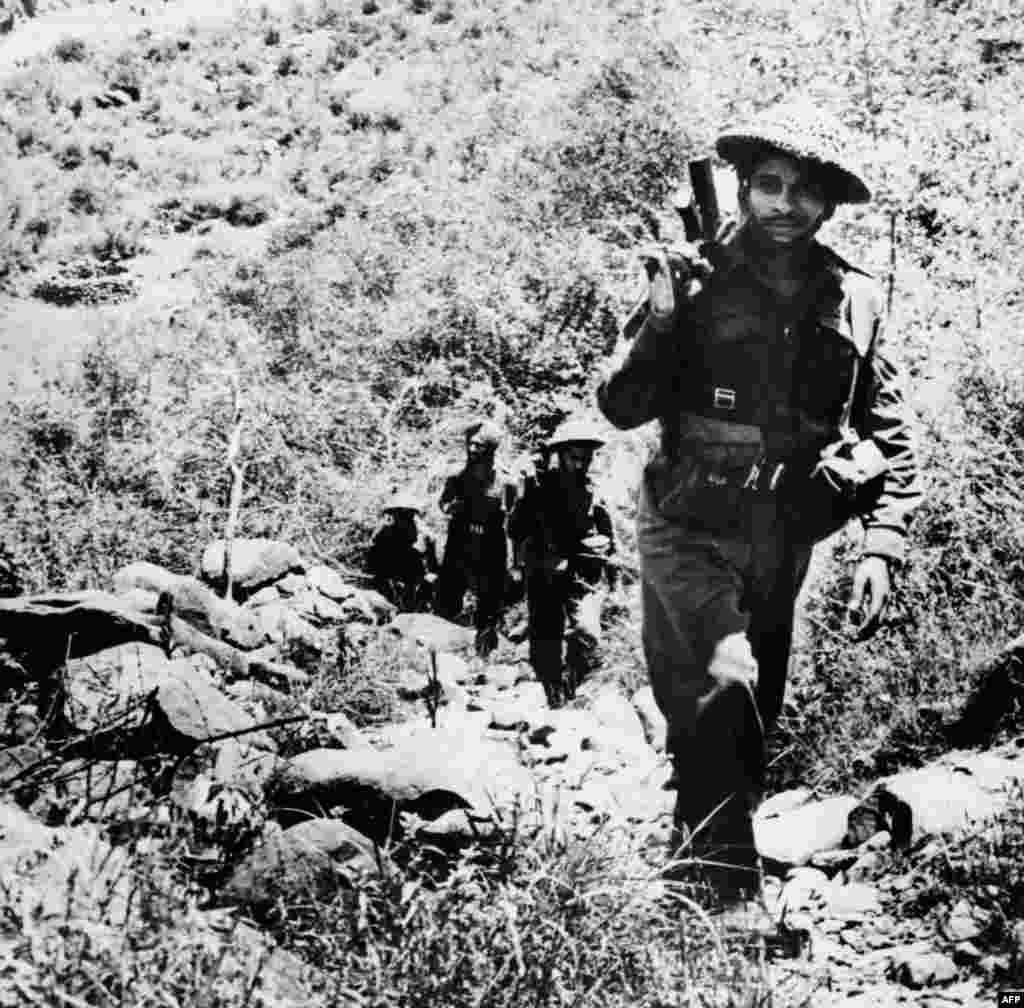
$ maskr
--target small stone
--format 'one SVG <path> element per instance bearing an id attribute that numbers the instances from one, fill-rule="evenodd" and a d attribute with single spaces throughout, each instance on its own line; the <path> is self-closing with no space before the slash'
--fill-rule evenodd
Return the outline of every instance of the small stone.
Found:
<path id="1" fill-rule="evenodd" d="M 298 573 L 290 573 L 275 582 L 275 586 L 280 593 L 287 595 L 297 595 L 305 591 L 310 587 L 306 576 Z"/>
<path id="2" fill-rule="evenodd" d="M 929 952 L 894 959 L 893 974 L 897 981 L 908 987 L 919 989 L 928 986 L 950 983 L 958 976 L 957 968 L 952 958 L 940 952 Z"/>
<path id="3" fill-rule="evenodd" d="M 888 858 L 878 851 L 869 849 L 858 857 L 854 863 L 846 870 L 846 877 L 848 882 L 863 882 L 877 877 L 888 862 Z"/>
<path id="4" fill-rule="evenodd" d="M 971 965 L 979 962 L 982 958 L 981 950 L 971 941 L 961 941 L 955 945 L 953 953 L 954 962 L 960 965 Z"/>
<path id="5" fill-rule="evenodd" d="M 315 565 L 308 570 L 306 577 L 309 587 L 334 601 L 339 602 L 351 596 L 355 590 L 351 585 L 347 584 L 338 572 L 325 565 Z"/>
<path id="6" fill-rule="evenodd" d="M 984 929 L 983 923 L 979 921 L 971 904 L 965 899 L 960 899 L 952 909 L 942 928 L 944 935 L 953 943 L 966 942 L 978 937 Z"/>
<path id="7" fill-rule="evenodd" d="M 886 830 L 882 830 L 869 837 L 861 846 L 862 849 L 868 851 L 880 851 L 888 849 L 892 843 L 892 838 L 890 833 Z"/>

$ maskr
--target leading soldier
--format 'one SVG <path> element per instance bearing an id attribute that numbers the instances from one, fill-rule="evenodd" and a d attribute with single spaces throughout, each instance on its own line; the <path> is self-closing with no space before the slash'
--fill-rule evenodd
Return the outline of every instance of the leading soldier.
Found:
<path id="1" fill-rule="evenodd" d="M 869 190 L 843 147 L 838 126 L 805 103 L 778 106 L 717 138 L 716 150 L 738 172 L 741 221 L 732 234 L 701 249 L 702 260 L 682 253 L 663 256 L 662 276 L 653 275 L 647 314 L 628 352 L 599 387 L 598 401 L 607 419 L 623 430 L 659 419 L 662 441 L 644 473 L 638 519 L 645 655 L 656 700 L 666 716 L 678 787 L 675 817 L 679 837 L 726 867 L 714 880 L 726 896 L 760 885 L 750 816 L 764 783 L 763 731 L 781 711 L 797 594 L 806 574 L 812 545 L 856 514 L 866 531 L 849 604 L 865 636 L 877 627 L 890 592 L 892 571 L 903 562 L 908 521 L 920 498 L 917 468 L 900 374 L 886 346 L 881 289 L 874 281 L 815 239 L 838 204 L 868 202 Z M 667 301 L 658 294 L 657 282 L 673 290 Z"/>

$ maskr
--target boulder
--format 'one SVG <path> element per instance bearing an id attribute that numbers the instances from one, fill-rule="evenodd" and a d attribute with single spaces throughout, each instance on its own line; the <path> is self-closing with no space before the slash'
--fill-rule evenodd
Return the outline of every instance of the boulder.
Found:
<path id="1" fill-rule="evenodd" d="M 232 578 L 234 587 L 245 595 L 267 584 L 278 580 L 293 571 L 301 571 L 305 567 L 297 549 L 289 544 L 276 540 L 259 538 L 233 540 L 231 554 Z M 225 540 L 217 540 L 207 545 L 201 560 L 202 577 L 209 584 L 218 585 L 223 581 L 225 553 Z"/>
<path id="2" fill-rule="evenodd" d="M 384 625 L 394 618 L 397 612 L 397 607 L 381 594 L 373 590 L 367 589 L 356 589 L 342 601 L 342 607 L 349 621 L 366 623 L 372 625 Z"/>
<path id="3" fill-rule="evenodd" d="M 763 858 L 782 865 L 805 865 L 816 852 L 828 850 L 840 846 L 847 832 L 847 818 L 857 804 L 857 799 L 839 796 L 803 805 L 789 811 L 773 814 L 762 814 L 760 809 L 754 818 L 754 831 L 757 848 Z"/>
<path id="4" fill-rule="evenodd" d="M 215 756 L 212 778 L 215 783 L 232 787 L 253 795 L 262 795 L 284 762 L 278 755 L 266 749 L 238 739 L 226 739 L 214 744 Z"/>
<path id="5" fill-rule="evenodd" d="M 134 708 L 138 708 L 138 720 L 142 717 L 146 697 L 173 674 L 174 666 L 162 649 L 152 644 L 138 643 L 125 643 L 103 650 L 88 657 L 69 660 L 66 664 L 64 677 L 65 713 L 70 723 L 79 731 L 94 731 L 125 715 Z"/>
<path id="6" fill-rule="evenodd" d="M 275 798 L 283 808 L 344 808 L 346 820 L 380 841 L 389 836 L 396 812 L 409 812 L 428 822 L 454 809 L 472 809 L 481 817 L 522 802 L 533 791 L 533 778 L 519 761 L 515 745 L 465 732 L 463 715 L 433 729 L 427 721 L 411 724 L 389 749 L 318 749 L 293 757 L 279 779 Z"/>
<path id="7" fill-rule="evenodd" d="M 259 914 L 265 913 L 280 899 L 302 902 L 330 899 L 342 885 L 357 885 L 359 880 L 379 871 L 373 843 L 340 820 L 310 819 L 283 830 L 269 826 L 262 840 L 235 868 L 220 894 L 225 901 L 240 904 Z"/>
<path id="8" fill-rule="evenodd" d="M 158 594 L 165 591 L 173 591 L 179 580 L 178 575 L 156 564 L 143 561 L 138 561 L 129 564 L 117 571 L 112 578 L 113 591 L 120 595 L 125 594 L 134 589 L 140 589 Z"/>
<path id="9" fill-rule="evenodd" d="M 292 597 L 309 591 L 309 585 L 307 577 L 303 574 L 297 573 L 289 573 L 275 582 L 275 586 L 280 594 L 285 596 Z"/>
<path id="10" fill-rule="evenodd" d="M 272 1005 L 276 1008 L 323 1008 L 325 999 L 316 991 L 327 986 L 324 978 L 317 975 L 317 971 L 290 952 L 275 945 L 269 936 L 222 909 L 201 913 L 192 926 L 196 941 L 215 952 L 214 958 L 218 972 L 208 979 L 212 988 L 222 977 L 225 988 L 259 991 L 254 1004 Z"/>
<path id="11" fill-rule="evenodd" d="M 5 649 L 20 658 L 35 675 L 48 675 L 67 660 L 91 655 L 130 642 L 154 644 L 159 640 L 160 632 L 155 617 L 130 609 L 118 596 L 102 592 L 87 591 L 0 599 L 0 637 L 6 640 Z"/>
<path id="12" fill-rule="evenodd" d="M 457 652 L 472 648 L 476 636 L 472 630 L 441 618 L 433 614 L 413 612 L 397 614 L 387 626 L 390 631 L 414 643 L 420 643 L 425 647 L 434 649 L 438 651 Z"/>
<path id="13" fill-rule="evenodd" d="M 922 952 L 914 951 L 907 953 L 897 953 L 892 959 L 892 972 L 895 979 L 906 986 L 917 989 L 950 983 L 958 977 L 958 970 L 952 957 L 938 951 Z"/>
<path id="14" fill-rule="evenodd" d="M 49 780 L 43 785 L 37 798 L 32 804 L 32 811 L 46 821 L 63 821 L 98 820 L 122 816 L 134 809 L 149 806 L 153 800 L 149 777 L 140 764 L 133 760 L 98 761 L 82 759 L 75 759 L 64 763 L 49 775 Z"/>
<path id="15" fill-rule="evenodd" d="M 284 645 L 299 645 L 318 652 L 322 649 L 322 641 L 316 628 L 284 602 L 266 604 L 253 611 L 259 619 L 263 632 L 271 641 Z"/>
<path id="16" fill-rule="evenodd" d="M 212 738 L 230 733 L 246 731 L 255 727 L 257 723 L 243 708 L 220 692 L 209 678 L 196 673 L 191 667 L 184 667 L 178 676 L 170 677 L 158 687 L 156 698 L 157 707 L 173 738 L 188 748 Z"/>
<path id="17" fill-rule="evenodd" d="M 333 601 L 340 602 L 354 594 L 356 589 L 345 582 L 341 574 L 326 565 L 313 565 L 307 572 L 306 576 L 309 587 Z"/>
<path id="18" fill-rule="evenodd" d="M 880 781 L 857 807 L 851 811 L 851 823 L 866 810 L 875 807 L 892 834 L 893 843 L 904 846 L 928 836 L 957 834 L 997 815 L 1007 807 L 1012 789 L 1024 778 L 1024 762 L 1021 751 L 1011 746 L 985 753 L 955 752 L 946 754 L 927 766 L 901 773 Z"/>
<path id="19" fill-rule="evenodd" d="M 349 618 L 346 610 L 343 606 L 321 594 L 311 590 L 305 589 L 286 601 L 287 606 L 303 618 L 315 626 L 340 625 L 347 623 Z"/>

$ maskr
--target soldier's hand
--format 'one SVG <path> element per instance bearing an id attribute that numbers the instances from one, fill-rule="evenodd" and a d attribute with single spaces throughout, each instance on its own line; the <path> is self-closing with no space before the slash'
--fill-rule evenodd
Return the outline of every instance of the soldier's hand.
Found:
<path id="1" fill-rule="evenodd" d="M 891 589 L 891 578 L 888 561 L 882 556 L 866 556 L 860 562 L 855 570 L 852 588 L 847 610 L 849 622 L 855 629 L 855 635 L 858 640 L 864 640 L 876 632 L 881 622 Z"/>
<path id="2" fill-rule="evenodd" d="M 668 246 L 661 244 L 649 244 L 641 248 L 638 253 L 643 263 L 648 276 L 649 287 L 648 298 L 650 319 L 657 329 L 668 328 L 674 321 L 681 306 L 697 294 L 710 275 L 711 267 L 696 245 Z"/>

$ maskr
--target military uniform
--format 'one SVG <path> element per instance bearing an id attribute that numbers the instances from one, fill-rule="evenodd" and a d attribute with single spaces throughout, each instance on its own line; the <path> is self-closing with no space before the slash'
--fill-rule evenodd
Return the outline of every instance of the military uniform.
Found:
<path id="1" fill-rule="evenodd" d="M 610 515 L 588 475 L 580 480 L 560 470 L 545 469 L 528 481 L 522 499 L 511 517 L 510 532 L 515 547 L 517 564 L 524 570 L 527 599 L 530 661 L 553 707 L 574 696 L 577 686 L 598 665 L 601 634 L 600 622 L 605 580 L 611 580 L 608 560 L 614 551 L 614 534 Z M 549 449 L 574 442 L 559 439 L 558 431 L 549 443 Z M 585 436 L 563 427 L 561 437 Z"/>
<path id="2" fill-rule="evenodd" d="M 397 606 L 402 611 L 415 611 L 430 608 L 433 601 L 433 592 L 438 570 L 437 546 L 434 538 L 415 527 L 415 517 L 419 510 L 418 502 L 397 494 L 383 510 L 392 517 L 375 532 L 367 555 L 366 568 L 372 579 L 373 587 Z"/>
<path id="3" fill-rule="evenodd" d="M 493 469 L 483 480 L 466 466 L 447 477 L 439 502 L 440 509 L 450 516 L 438 587 L 437 612 L 446 619 L 454 619 L 462 612 L 466 591 L 472 591 L 476 597 L 475 622 L 478 652 L 487 654 L 495 645 L 504 602 L 508 558 L 507 520 L 516 498 L 516 484 L 501 472 Z"/>
<path id="4" fill-rule="evenodd" d="M 602 382 L 597 396 L 604 415 L 619 428 L 633 428 L 657 417 L 661 425 L 660 447 L 646 468 L 640 495 L 638 537 L 642 579 L 643 644 L 654 695 L 666 718 L 678 776 L 677 825 L 691 831 L 710 817 L 704 836 L 731 849 L 717 852 L 724 860 L 743 867 L 756 861 L 749 817 L 764 780 L 762 732 L 780 713 L 790 650 L 795 601 L 806 574 L 812 545 L 856 514 L 865 527 L 864 553 L 901 561 L 908 521 L 921 496 L 900 375 L 886 347 L 881 294 L 876 283 L 816 241 L 807 250 L 806 281 L 797 296 L 785 299 L 763 280 L 748 228 L 742 227 L 725 242 L 704 249 L 712 270 L 695 297 L 681 305 L 668 332 L 644 320 L 626 358 Z M 766 129 L 755 138 L 798 158 L 816 150 L 817 135 L 796 146 Z M 821 474 L 826 458 L 857 476 L 839 494 Z M 713 661 L 729 662 L 741 672 L 731 679 L 711 675 Z"/>

